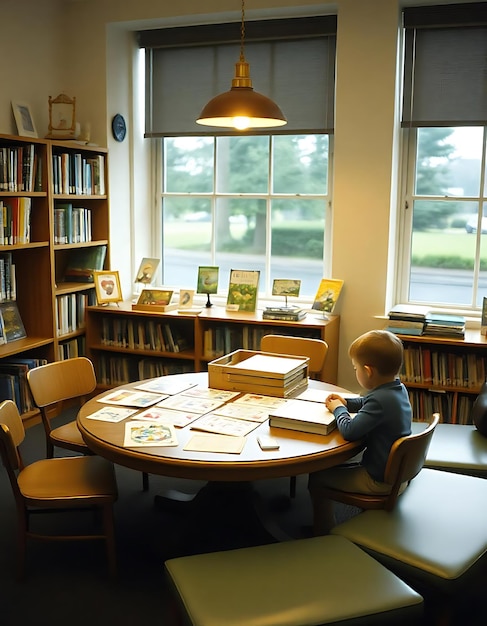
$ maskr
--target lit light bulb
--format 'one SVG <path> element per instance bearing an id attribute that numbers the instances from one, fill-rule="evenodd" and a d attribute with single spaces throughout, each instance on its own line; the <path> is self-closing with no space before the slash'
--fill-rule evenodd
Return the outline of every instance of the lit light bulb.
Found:
<path id="1" fill-rule="evenodd" d="M 240 130 L 244 130 L 248 128 L 249 126 L 250 121 L 248 117 L 238 116 L 233 118 L 233 124 L 236 129 Z"/>

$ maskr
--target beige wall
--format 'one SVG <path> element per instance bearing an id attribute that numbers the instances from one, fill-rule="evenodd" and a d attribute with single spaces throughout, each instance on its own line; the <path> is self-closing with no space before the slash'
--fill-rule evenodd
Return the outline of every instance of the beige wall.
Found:
<path id="1" fill-rule="evenodd" d="M 135 60 L 132 30 L 146 20 L 157 20 L 158 25 L 212 22 L 239 16 L 240 2 L 224 0 L 188 0 L 181 2 L 153 0 L 0 0 L 0 49 L 2 60 L 2 89 L 0 93 L 0 132 L 14 133 L 10 104 L 12 98 L 30 102 L 41 137 L 47 130 L 47 98 L 62 91 L 77 97 L 78 121 L 91 123 L 93 141 L 110 146 L 110 164 L 112 266 L 121 272 L 124 294 L 129 297 L 135 265 L 142 255 L 151 253 L 149 215 L 151 202 L 146 183 L 150 175 L 147 164 L 147 143 L 131 122 L 137 103 L 132 100 L 131 67 Z M 338 0 L 334 3 L 308 1 L 306 6 L 293 7 L 294 2 L 283 0 L 248 0 L 245 5 L 248 17 L 300 15 L 338 11 L 338 28 L 333 225 L 333 276 L 346 280 L 341 304 L 341 336 L 339 384 L 356 390 L 356 382 L 347 354 L 348 344 L 359 334 L 381 324 L 374 317 L 383 314 L 388 305 L 387 284 L 390 241 L 394 242 L 390 216 L 395 204 L 397 136 L 395 85 L 397 76 L 396 63 L 398 40 L 399 0 Z M 129 133 L 126 141 L 119 145 L 110 138 L 110 121 L 116 112 L 122 112 L 128 121 Z"/>

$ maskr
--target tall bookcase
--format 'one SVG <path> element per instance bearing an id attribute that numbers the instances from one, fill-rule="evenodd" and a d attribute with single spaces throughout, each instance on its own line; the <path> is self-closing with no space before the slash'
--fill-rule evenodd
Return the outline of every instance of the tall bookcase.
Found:
<path id="1" fill-rule="evenodd" d="M 477 330 L 467 329 L 464 339 L 440 337 L 400 335 L 405 347 L 404 362 L 401 378 L 409 390 L 414 419 L 425 419 L 434 412 L 439 412 L 443 422 L 456 423 L 471 423 L 471 412 L 473 403 L 487 377 L 487 339 Z"/>
<path id="2" fill-rule="evenodd" d="M 120 306 L 103 307 L 97 306 L 88 307 L 86 311 L 86 330 L 87 354 L 94 362 L 100 387 L 106 388 L 145 378 L 190 371 L 206 371 L 208 363 L 219 356 L 238 349 L 259 350 L 262 335 L 272 333 L 311 337 L 325 340 L 330 345 L 320 379 L 336 384 L 338 357 L 339 317 L 335 315 L 326 320 L 309 314 L 303 321 L 293 322 L 262 320 L 262 312 L 250 313 L 227 312 L 224 308 L 216 307 L 204 310 L 199 315 L 173 312 L 161 313 L 133 310 L 130 303 L 121 303 Z"/>
<path id="3" fill-rule="evenodd" d="M 109 207 L 107 183 L 108 154 L 105 148 L 87 146 L 76 142 L 29 138 L 0 134 L 0 199 L 4 221 L 0 243 L 0 256 L 14 265 L 14 273 L 8 278 L 14 280 L 15 293 L 3 294 L 4 299 L 14 296 L 26 333 L 26 337 L 0 345 L 0 365 L 5 365 L 8 359 L 44 359 L 50 362 L 84 352 L 84 306 L 90 302 L 90 294 L 94 292 L 94 283 L 63 282 L 64 272 L 72 250 L 103 245 L 108 248 L 104 267 L 108 267 Z M 84 216 L 89 215 L 84 241 L 71 243 L 55 241 L 55 211 L 59 205 L 68 204 L 85 209 Z M 66 299 L 64 308 L 70 316 L 71 323 L 65 333 L 58 331 L 58 313 L 62 297 Z M 22 416 L 26 421 L 37 415 L 37 411 L 29 410 Z M 23 224 L 17 237 L 11 226 L 14 222 Z M 17 212 L 18 204 L 29 206 L 26 212 Z M 24 386 L 24 378 L 18 384 Z"/>

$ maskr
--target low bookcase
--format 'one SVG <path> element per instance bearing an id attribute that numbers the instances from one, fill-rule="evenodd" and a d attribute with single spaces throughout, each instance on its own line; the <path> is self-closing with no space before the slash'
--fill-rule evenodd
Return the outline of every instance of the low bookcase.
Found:
<path id="1" fill-rule="evenodd" d="M 130 303 L 120 303 L 120 306 L 89 306 L 86 310 L 86 344 L 87 354 L 94 362 L 100 387 L 111 387 L 140 379 L 175 373 L 207 371 L 209 362 L 223 355 L 239 349 L 259 350 L 262 336 L 272 333 L 309 337 L 325 340 L 329 346 L 327 357 L 319 379 L 336 384 L 338 359 L 339 316 L 331 316 L 327 320 L 311 314 L 299 322 L 268 320 L 263 320 L 261 310 L 253 313 L 228 312 L 222 307 L 212 307 L 197 314 L 172 311 L 166 313 L 134 310 Z"/>

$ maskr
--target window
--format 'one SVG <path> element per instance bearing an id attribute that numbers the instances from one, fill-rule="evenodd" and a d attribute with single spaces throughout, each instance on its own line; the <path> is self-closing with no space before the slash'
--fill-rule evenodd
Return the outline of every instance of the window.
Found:
<path id="1" fill-rule="evenodd" d="M 207 137 L 185 137 L 165 138 L 160 144 L 163 155 L 161 214 L 162 238 L 163 278 L 166 283 L 189 286 L 195 283 L 198 265 L 217 265 L 220 269 L 219 289 L 226 290 L 230 269 L 260 269 L 260 294 L 271 295 L 272 279 L 280 278 L 302 279 L 300 296 L 313 296 L 319 283 L 329 259 L 325 242 L 329 196 L 330 140 L 328 135 L 310 134 L 306 135 Z"/>
<path id="2" fill-rule="evenodd" d="M 334 97 L 336 30 L 337 16 L 315 16 L 304 18 L 247 21 L 245 27 L 245 56 L 249 63 L 254 88 L 278 102 L 289 122 L 282 128 L 250 134 L 218 129 L 202 129 L 195 121 L 206 102 L 215 95 L 229 89 L 240 50 L 240 22 L 138 32 L 139 47 L 146 49 L 146 137 L 159 138 L 161 173 L 160 234 L 163 279 L 166 284 L 188 286 L 195 285 L 198 265 L 215 265 L 220 268 L 219 290 L 226 291 L 230 269 L 260 269 L 260 295 L 271 295 L 273 278 L 301 279 L 300 296 L 311 298 L 330 266 L 330 247 L 327 242 L 330 200 L 331 136 L 334 125 Z"/>
<path id="3" fill-rule="evenodd" d="M 402 234 L 405 249 L 403 263 L 406 270 L 404 292 L 399 299 L 403 301 L 440 304 L 475 310 L 482 306 L 482 298 L 487 296 L 487 218 L 486 127 L 426 127 L 411 130 L 408 146 L 410 156 L 405 196 L 402 204 L 404 209 Z M 406 232 L 411 234 L 406 241 Z"/>
<path id="4" fill-rule="evenodd" d="M 478 311 L 482 305 L 482 298 L 487 296 L 487 178 L 486 159 L 487 125 L 487 93 L 484 88 L 487 77 L 487 5 L 480 3 L 411 8 L 404 11 L 405 40 L 403 116 L 404 140 L 402 196 L 400 200 L 398 281 L 395 301 L 426 303 L 443 307 Z"/>

